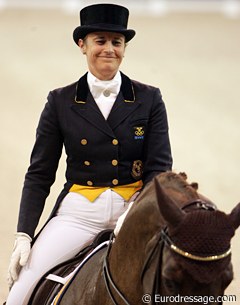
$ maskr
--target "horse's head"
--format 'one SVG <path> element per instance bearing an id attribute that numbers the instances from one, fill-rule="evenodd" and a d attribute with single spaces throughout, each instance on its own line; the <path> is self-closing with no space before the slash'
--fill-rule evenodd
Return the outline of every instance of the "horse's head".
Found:
<path id="1" fill-rule="evenodd" d="M 189 207 L 188 212 L 184 210 L 182 203 L 177 202 L 178 197 L 182 200 L 184 196 L 175 196 L 173 200 L 168 189 L 161 185 L 161 182 L 158 177 L 154 179 L 160 212 L 166 223 L 166 230 L 162 232 L 162 240 L 164 244 L 162 254 L 160 295 L 202 296 L 220 296 L 224 294 L 224 291 L 231 281 L 233 277 L 230 250 L 230 243 L 235 231 L 240 226 L 240 203 L 235 207 L 229 215 L 215 209 L 214 206 L 204 205 L 204 202 L 197 199 L 191 202 L 193 209 Z M 199 209 L 195 207 L 201 202 Z M 185 188 L 191 186 L 186 183 Z M 190 192 L 195 192 L 191 189 Z"/>

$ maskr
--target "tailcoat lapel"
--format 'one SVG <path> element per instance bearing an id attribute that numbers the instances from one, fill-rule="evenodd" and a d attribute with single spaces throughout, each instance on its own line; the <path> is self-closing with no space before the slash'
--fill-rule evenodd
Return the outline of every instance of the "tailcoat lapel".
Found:
<path id="1" fill-rule="evenodd" d="M 107 124 L 105 119 L 102 114 L 94 100 L 90 92 L 89 93 L 85 102 L 86 103 L 81 103 L 72 105 L 71 108 L 91 124 L 106 134 L 112 137 L 115 137 L 113 132 L 109 125 Z"/>
<path id="2" fill-rule="evenodd" d="M 123 121 L 130 115 L 134 112 L 134 110 L 140 106 L 140 102 L 134 101 L 129 101 L 125 99 L 121 90 L 115 102 L 107 120 L 107 121 L 113 130 L 120 125 L 122 121 Z"/>
<path id="3" fill-rule="evenodd" d="M 140 102 L 136 100 L 136 97 L 132 83 L 132 82 L 125 74 L 121 73 L 122 81 L 120 92 L 116 100 L 110 113 L 107 121 L 108 121 L 113 130 L 135 110 L 142 104 Z"/>

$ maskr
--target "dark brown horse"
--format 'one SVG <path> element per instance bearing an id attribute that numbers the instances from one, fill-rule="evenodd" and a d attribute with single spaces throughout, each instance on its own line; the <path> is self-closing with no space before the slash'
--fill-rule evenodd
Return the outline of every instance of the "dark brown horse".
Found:
<path id="1" fill-rule="evenodd" d="M 92 259 L 87 262 L 77 274 L 72 282 L 54 304 L 67 305 L 110 305 L 114 304 L 121 305 L 160 304 L 208 304 L 222 304 L 220 297 L 233 278 L 230 249 L 230 243 L 235 231 L 240 224 L 240 203 L 235 207 L 229 215 L 217 210 L 214 204 L 197 192 L 197 184 L 189 184 L 186 180 L 186 175 L 168 172 L 159 175 L 145 187 L 131 208 L 116 239 L 109 244 L 109 248 L 100 250 Z M 41 304 L 46 304 L 42 295 Z"/>

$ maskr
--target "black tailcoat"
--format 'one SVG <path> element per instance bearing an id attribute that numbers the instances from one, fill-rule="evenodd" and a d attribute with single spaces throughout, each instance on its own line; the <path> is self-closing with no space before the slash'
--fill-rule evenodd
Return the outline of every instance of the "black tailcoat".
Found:
<path id="1" fill-rule="evenodd" d="M 167 170 L 171 170 L 172 162 L 168 131 L 168 125 L 166 111 L 159 89 L 130 79 L 121 72 L 122 82 L 120 91 L 107 120 L 103 116 L 89 91 L 86 74 L 77 82 L 68 86 L 54 90 L 49 93 L 48 100 L 42 113 L 37 130 L 36 140 L 31 157 L 31 164 L 26 175 L 21 201 L 18 225 L 18 232 L 24 232 L 33 236 L 51 186 L 54 182 L 59 160 L 64 145 L 67 157 L 66 182 L 50 217 L 55 213 L 61 201 L 73 184 L 93 186 L 107 186 L 112 187 L 132 183 L 142 179 L 145 185 L 157 174 Z"/>

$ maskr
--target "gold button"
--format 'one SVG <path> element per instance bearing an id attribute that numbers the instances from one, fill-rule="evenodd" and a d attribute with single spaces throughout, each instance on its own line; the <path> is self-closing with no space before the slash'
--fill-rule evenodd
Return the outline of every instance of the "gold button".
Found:
<path id="1" fill-rule="evenodd" d="M 112 142 L 113 145 L 118 145 L 118 140 L 117 139 L 113 139 Z"/>
<path id="2" fill-rule="evenodd" d="M 87 144 L 87 140 L 86 139 L 82 139 L 81 142 L 82 145 L 86 145 Z"/>
<path id="3" fill-rule="evenodd" d="M 84 164 L 87 166 L 91 165 L 90 164 L 90 162 L 88 161 L 84 161 Z"/>
<path id="4" fill-rule="evenodd" d="M 114 159 L 113 161 L 112 159 L 112 165 L 115 166 L 118 164 L 118 161 Z"/>
<path id="5" fill-rule="evenodd" d="M 94 185 L 93 184 L 93 182 L 91 181 L 87 181 L 87 185 L 90 186 Z"/>
<path id="6" fill-rule="evenodd" d="M 118 183 L 118 181 L 119 180 L 116 179 L 112 180 L 112 184 L 115 185 L 119 184 Z"/>

